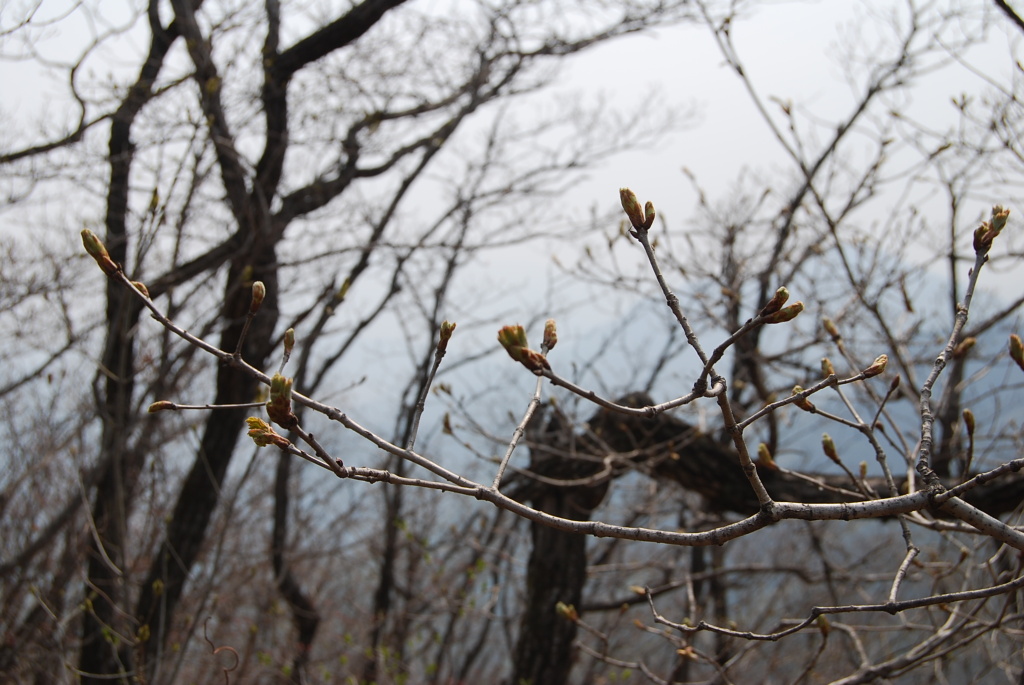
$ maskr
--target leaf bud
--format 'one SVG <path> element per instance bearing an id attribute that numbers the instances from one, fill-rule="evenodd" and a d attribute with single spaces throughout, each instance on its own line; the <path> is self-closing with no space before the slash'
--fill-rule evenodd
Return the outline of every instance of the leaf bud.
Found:
<path id="1" fill-rule="evenodd" d="M 987 222 L 983 222 L 973 233 L 973 248 L 976 253 L 982 252 L 990 246 L 991 240 L 988 236 L 988 232 L 989 230 Z"/>
<path id="2" fill-rule="evenodd" d="M 620 199 L 621 205 L 634 229 L 640 230 L 645 228 L 645 224 L 646 218 L 635 193 L 631 190 L 627 188 L 620 188 Z"/>
<path id="3" fill-rule="evenodd" d="M 832 363 L 828 357 L 823 357 L 821 360 L 821 368 L 823 376 L 826 378 L 836 374 L 834 367 Z"/>
<path id="4" fill-rule="evenodd" d="M 542 349 L 543 349 L 549 352 L 555 347 L 558 341 L 556 323 L 554 319 L 549 319 L 545 322 Z"/>
<path id="5" fill-rule="evenodd" d="M 168 401 L 155 401 L 148 408 L 148 413 L 155 413 L 166 410 L 174 410 L 178 407 L 175 403 Z"/>
<path id="6" fill-rule="evenodd" d="M 645 204 L 644 211 L 645 215 L 644 228 L 649 230 L 652 227 L 656 217 L 656 214 L 653 202 L 647 201 Z"/>
<path id="7" fill-rule="evenodd" d="M 550 364 L 544 355 L 531 349 L 526 348 L 522 348 L 520 362 L 528 369 L 539 375 L 545 370 L 551 370 Z"/>
<path id="8" fill-rule="evenodd" d="M 1007 222 L 1010 210 L 998 205 L 992 207 L 991 223 L 992 227 L 996 232 L 997 234 L 1003 230 Z"/>
<path id="9" fill-rule="evenodd" d="M 826 317 L 823 317 L 822 322 L 823 326 L 833 341 L 839 342 L 842 338 L 836 326 L 832 320 Z"/>
<path id="10" fill-rule="evenodd" d="M 975 337 L 968 337 L 959 342 L 954 348 L 951 356 L 955 359 L 962 359 L 970 350 L 975 345 L 977 341 Z"/>
<path id="11" fill-rule="evenodd" d="M 788 322 L 795 318 L 804 310 L 804 302 L 799 301 L 764 317 L 764 324 L 774 324 Z"/>
<path id="12" fill-rule="evenodd" d="M 248 417 L 246 420 L 247 426 L 248 424 L 250 430 L 258 429 L 263 430 L 270 429 L 269 424 L 257 417 Z"/>
<path id="13" fill-rule="evenodd" d="M 1009 214 L 1009 210 L 997 205 L 992 208 L 991 220 L 984 222 L 974 231 L 973 246 L 976 253 L 988 252 L 994 240 L 1001 232 L 1005 227 Z"/>
<path id="14" fill-rule="evenodd" d="M 788 299 L 790 294 L 787 288 L 783 287 L 779 287 L 773 297 L 766 303 L 759 313 L 762 316 L 767 316 L 776 312 L 779 311 Z"/>
<path id="15" fill-rule="evenodd" d="M 887 366 L 888 358 L 886 354 L 882 354 L 876 358 L 876 360 L 868 367 L 863 372 L 866 378 L 870 378 L 878 375 L 884 372 Z"/>
<path id="16" fill-rule="evenodd" d="M 579 615 L 574 605 L 564 603 L 560 601 L 557 602 L 555 607 L 557 615 L 562 618 L 571 622 L 575 623 L 579 621 Z"/>
<path id="17" fill-rule="evenodd" d="M 779 466 L 775 463 L 770 450 L 767 444 L 762 442 L 758 445 L 757 454 L 757 465 L 772 471 L 779 471 Z"/>
<path id="18" fill-rule="evenodd" d="M 1024 344 L 1019 336 L 1015 334 L 1010 334 L 1009 349 L 1010 355 L 1014 362 L 1024 371 Z"/>
<path id="19" fill-rule="evenodd" d="M 517 348 L 524 348 L 528 346 L 525 330 L 520 324 L 513 326 L 505 326 L 500 329 L 498 335 L 498 341 L 509 353 L 512 357 L 518 361 L 518 358 L 513 354 L 512 349 Z"/>
<path id="20" fill-rule="evenodd" d="M 976 425 L 974 413 L 969 409 L 964 409 L 962 413 L 966 429 L 969 436 L 974 436 Z"/>
<path id="21" fill-rule="evenodd" d="M 288 447 L 291 443 L 284 437 L 274 431 L 270 424 L 257 417 L 250 417 L 245 420 L 249 427 L 248 435 L 258 447 L 264 447 L 270 445 L 274 445 L 283 449 Z"/>
<path id="22" fill-rule="evenodd" d="M 295 344 L 295 333 L 294 328 L 289 328 L 284 332 L 283 343 L 284 353 L 286 357 L 290 357 L 290 356 Z"/>
<path id="23" fill-rule="evenodd" d="M 111 259 L 105 246 L 101 240 L 89 229 L 82 229 L 81 234 L 84 246 L 87 252 L 97 263 L 106 275 L 111 276 L 118 272 L 119 268 L 117 264 Z"/>
<path id="24" fill-rule="evenodd" d="M 139 281 L 132 281 L 132 285 L 145 297 L 148 299 L 151 299 L 148 289 L 145 284 Z"/>
<path id="25" fill-rule="evenodd" d="M 442 353 L 446 352 L 447 345 L 452 336 L 457 324 L 445 320 L 440 324 L 439 335 L 439 340 L 437 346 L 437 350 Z"/>
<path id="26" fill-rule="evenodd" d="M 798 397 L 794 400 L 794 404 L 801 409 L 812 413 L 816 411 L 816 409 L 812 403 L 805 397 Z M 805 392 L 801 385 L 795 385 L 791 394 L 796 395 Z"/>
<path id="27" fill-rule="evenodd" d="M 252 294 L 249 312 L 250 315 L 255 315 L 259 310 L 266 295 L 266 287 L 262 281 L 254 281 L 252 285 Z"/>
<path id="28" fill-rule="evenodd" d="M 525 330 L 520 324 L 513 326 L 506 326 L 499 330 L 498 341 L 504 347 L 511 358 L 535 373 L 540 374 L 545 369 L 551 368 L 544 355 L 528 348 Z"/>
<path id="29" fill-rule="evenodd" d="M 824 453 L 829 459 L 838 464 L 840 463 L 839 457 L 833 440 L 829 434 L 825 433 L 822 437 L 822 448 Z"/>
<path id="30" fill-rule="evenodd" d="M 298 426 L 298 419 L 292 411 L 292 389 L 293 379 L 275 373 L 271 380 L 270 397 L 266 404 L 267 414 L 273 422 L 287 429 L 292 429 Z"/>

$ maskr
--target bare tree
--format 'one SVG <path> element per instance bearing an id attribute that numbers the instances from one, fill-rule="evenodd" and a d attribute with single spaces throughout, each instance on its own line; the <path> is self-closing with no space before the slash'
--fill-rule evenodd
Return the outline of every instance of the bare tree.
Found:
<path id="1" fill-rule="evenodd" d="M 693 178 L 701 204 L 697 226 L 679 236 L 670 224 L 657 233 L 665 275 L 681 289 L 667 301 L 679 303 L 696 332 L 718 331 L 730 341 L 728 412 L 758 448 L 755 470 L 773 500 L 819 502 L 876 497 L 879 493 L 952 488 L 980 511 L 1013 522 L 1020 513 L 1019 423 L 1011 410 L 1021 386 L 1006 352 L 1007 335 L 1014 330 L 1022 300 L 1002 283 L 967 311 L 981 264 L 1013 269 L 1020 263 L 1017 236 L 1008 234 L 1006 248 L 978 257 L 991 230 L 963 212 L 1014 188 L 1020 169 L 1013 142 L 1016 72 L 1004 84 L 988 74 L 979 81 L 985 99 L 959 94 L 952 101 L 959 114 L 945 130 L 917 120 L 897 93 L 943 64 L 959 64 L 980 75 L 971 51 L 1000 29 L 983 7 L 963 11 L 906 5 L 886 28 L 891 42 L 849 44 L 864 51 L 843 56 L 856 95 L 849 116 L 827 121 L 782 96 L 764 97 L 751 79 L 732 31 L 743 18 L 708 4 L 700 7 L 725 59 L 790 162 L 792 173 L 763 181 L 748 177 L 724 202 L 712 201 Z M 1002 617 L 1015 615 L 1015 564 L 989 544 L 968 536 L 939 508 L 931 536 L 915 515 L 891 527 L 893 539 L 829 526 L 809 528 L 806 548 L 793 535 L 785 543 L 785 555 L 763 563 L 765 544 L 731 545 L 728 554 L 695 554 L 652 584 L 651 607 L 658 622 L 679 632 L 671 641 L 681 654 L 677 668 L 613 648 L 622 617 L 601 618 L 612 607 L 634 604 L 593 597 L 585 650 L 606 664 L 645 672 L 654 682 L 737 676 L 769 669 L 782 677 L 864 682 L 916 672 L 919 680 L 976 678 L 1002 671 L 1010 683 L 1020 672 L 1008 667 L 1014 636 Z M 668 430 L 656 455 L 678 454 L 660 474 L 703 496 L 691 515 L 683 511 L 687 529 L 710 524 L 708 511 L 764 512 L 739 468 L 715 472 L 710 449 L 672 449 Z M 836 645 L 834 625 L 822 619 L 822 641 L 777 650 L 766 643 L 781 641 L 791 626 L 778 616 L 890 610 L 904 587 L 913 587 L 918 608 L 938 593 L 977 601 L 951 616 L 921 610 L 916 633 L 903 621 L 871 621 L 871 628 L 899 636 L 895 643 L 865 638 L 864 626 L 832 619 L 851 643 Z M 797 401 L 798 415 L 774 410 L 782 397 L 797 398 L 837 368 L 862 369 L 882 350 L 902 382 L 868 392 L 859 402 L 843 391 L 827 405 Z M 773 336 L 771 326 L 748 331 L 753 316 L 781 285 L 800 295 L 816 323 Z M 597 284 L 643 290 L 645 275 L 627 271 L 619 253 L 608 269 L 594 247 L 580 263 L 580 273 Z M 693 340 L 681 335 L 648 360 L 648 388 L 661 387 Z M 937 561 L 942 549 L 955 555 L 916 575 L 910 571 L 924 549 Z M 1007 583 L 973 594 L 956 592 L 985 585 L 973 568 Z M 936 217 L 921 202 L 951 208 L 945 226 L 925 223 Z M 878 596 L 875 606 L 844 605 L 845 597 Z M 992 648 L 983 656 L 960 649 L 981 639 Z M 883 557 L 892 560 L 888 587 L 878 577 Z M 681 623 L 658 611 L 667 604 L 680 605 Z M 812 459 L 810 435 L 822 435 L 818 460 Z M 729 445 L 735 431 L 715 432 L 708 437 Z M 603 358 L 624 354 L 624 347 L 608 345 Z M 679 441 L 694 428 L 681 424 L 674 433 Z M 652 298 L 666 301 L 666 290 L 653 288 Z M 814 559 L 809 565 L 790 566 L 793 558 Z M 988 599 L 999 592 L 1011 592 L 1003 602 Z M 880 476 L 866 474 L 872 458 Z M 823 574 L 803 575 L 820 563 Z M 635 425 L 626 434 L 649 434 Z M 864 558 L 849 552 L 869 548 Z"/>
<path id="2" fill-rule="evenodd" d="M 898 677 L 1014 677 L 1022 532 L 1014 522 L 1021 492 L 1018 423 L 994 411 L 1019 389 L 1024 353 L 1010 331 L 1021 301 L 977 291 L 993 267 L 1020 263 L 1009 212 L 998 206 L 980 223 L 959 208 L 1018 172 L 1015 84 L 1003 85 L 989 110 L 964 101 L 956 135 L 913 121 L 887 99 L 939 63 L 968 59 L 996 16 L 908 4 L 892 26 L 893 46 L 850 75 L 858 96 L 847 116 L 821 126 L 798 106 L 761 97 L 733 43 L 736 6 L 467 4 L 454 13 L 370 0 L 343 10 L 176 2 L 100 31 L 66 71 L 79 120 L 3 155 L 13 207 L 73 185 L 105 219 L 80 235 L 107 280 L 105 313 L 84 302 L 97 275 L 56 247 L 33 248 L 53 259 L 24 269 L 19 245 L 6 254 L 8 318 L 46 343 L 16 349 L 3 382 L 8 444 L 39 455 L 6 475 L 0 506 L 14 525 L 2 570 L 6 643 L 0 658 L 13 679 L 172 682 L 178 680 L 402 682 L 590 682 L 609 675 L 645 682 L 728 682 L 760 674 L 790 681 L 868 682 Z M 621 124 L 612 114 L 523 122 L 491 104 L 529 95 L 545 83 L 544 64 L 620 34 L 683 18 L 702 20 L 789 159 L 791 173 L 716 203 L 701 195 L 701 222 L 679 234 L 627 189 L 619 197 L 628 222 L 607 241 L 612 266 L 588 249 L 578 276 L 617 295 L 632 289 L 666 312 L 664 345 L 647 331 L 638 358 L 641 382 L 609 393 L 589 389 L 629 342 L 629 325 L 618 328 L 589 364 L 561 358 L 554 324 L 504 327 L 498 343 L 537 380 L 508 436 L 494 436 L 478 400 L 459 396 L 437 375 L 468 361 L 458 341 L 497 326 L 478 300 L 460 310 L 461 268 L 484 248 L 526 241 L 530 217 L 547 220 L 572 171 L 649 137 L 640 119 Z M 107 44 L 131 34 L 148 40 L 136 72 L 111 91 L 83 76 Z M 932 253 L 920 256 L 912 196 L 923 185 L 947 193 L 953 212 Z M 74 391 L 77 357 L 92 350 L 98 371 L 91 393 Z M 397 339 L 406 353 L 382 378 L 365 361 Z M 864 228 L 859 212 L 873 202 L 890 208 L 877 234 Z M 31 37 L 50 22 L 31 10 L 8 31 Z M 949 268 L 943 303 L 933 301 L 936 255 Z M 888 165 L 894 140 L 915 159 L 909 172 Z M 238 437 L 245 428 L 256 447 L 243 465 Z M 482 458 L 469 467 L 455 455 L 468 448 Z M 458 437 L 462 445 L 430 439 L 431 430 Z M 627 244 L 644 270 L 628 272 Z M 66 671 L 47 652 L 78 662 Z M 451 413 L 428 415 L 442 397 Z M 1006 380 L 981 383 L 993 369 Z M 541 404 L 549 385 L 558 401 Z"/>
<path id="3" fill-rule="evenodd" d="M 25 204 L 61 190 L 101 208 L 106 253 L 170 313 L 256 367 L 267 367 L 285 329 L 304 325 L 297 379 L 305 388 L 318 388 L 372 328 L 392 324 L 397 311 L 413 347 L 405 408 L 396 418 L 396 440 L 412 445 L 414 406 L 427 387 L 430 353 L 421 345 L 438 331 L 454 273 L 502 227 L 483 218 L 531 202 L 572 182 L 564 170 L 583 167 L 662 128 L 654 119 L 624 134 L 594 129 L 567 145 L 548 146 L 543 140 L 564 118 L 518 124 L 488 104 L 533 92 L 545 84 L 545 64 L 610 38 L 685 17 L 687 11 L 674 3 L 603 8 L 474 3 L 425 11 L 372 0 L 322 13 L 273 1 L 245 7 L 201 2 L 150 3 L 135 14 L 82 2 L 58 17 L 45 16 L 41 6 L 18 8 L 4 34 L 30 57 L 61 71 L 44 56 L 45 32 L 82 21 L 94 33 L 64 67 L 67 91 L 79 108 L 77 121 L 54 133 L 48 122 L 40 140 L 12 141 L 3 156 L 13 198 Z M 63 278 L 24 275 L 12 280 L 11 311 L 24 319 L 39 300 L 57 299 L 67 335 L 16 365 L 4 388 L 21 421 L 32 419 L 21 398 L 55 371 L 71 372 L 75 350 L 98 349 L 93 411 L 76 412 L 77 477 L 60 478 L 59 510 L 27 523 L 5 565 L 9 586 L 8 625 L 37 631 L 61 610 L 47 597 L 27 619 L 20 589 L 55 566 L 63 545 L 67 559 L 53 593 L 77 575 L 85 584 L 76 640 L 61 639 L 81 656 L 74 672 L 82 681 L 173 680 L 181 667 L 182 645 L 200 633 L 199 615 L 220 577 L 196 572 L 201 558 L 213 562 L 230 522 L 221 517 L 237 442 L 259 381 L 232 363 L 211 363 L 168 333 L 145 331 L 143 302 L 119 285 L 108 283 L 102 324 L 69 301 L 87 280 L 76 270 Z M 295 621 L 298 643 L 289 668 L 295 681 L 303 681 L 320 615 L 288 557 L 292 460 L 282 455 L 277 471 L 271 550 L 272 578 Z M 360 677 L 377 681 L 381 658 L 404 644 L 406 629 L 394 625 L 399 527 L 407 508 L 400 489 L 385 492 L 382 561 Z M 129 40 L 144 46 L 133 69 L 104 84 L 89 72 Z M 151 401 L 171 396 L 186 404 L 218 406 L 200 418 L 171 421 L 142 411 Z M 20 480 L 42 481 L 63 471 L 50 457 L 27 464 L 10 482 L 11 506 L 27 507 L 26 497 L 13 495 Z M 441 194 L 429 202 L 435 217 L 410 216 L 407 206 L 423 186 Z M 262 283 L 260 316 L 252 317 L 250 290 Z M 530 236 L 518 226 L 502 240 L 509 245 Z M 449 180 L 431 185 L 428 176 L 435 168 Z M 390 283 L 382 290 L 362 284 L 369 279 Z M 12 272 L 24 259 L 9 254 Z M 476 132 L 459 135 L 472 118 Z M 75 190 L 76 175 L 89 181 Z M 12 422 L 11 436 L 25 434 Z"/>

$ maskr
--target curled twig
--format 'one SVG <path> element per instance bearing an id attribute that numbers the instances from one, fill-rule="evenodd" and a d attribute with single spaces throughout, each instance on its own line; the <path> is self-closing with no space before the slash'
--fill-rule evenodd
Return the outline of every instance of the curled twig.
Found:
<path id="1" fill-rule="evenodd" d="M 236 649 L 228 645 L 216 646 L 208 635 L 208 625 L 210 618 L 208 617 L 204 623 L 204 638 L 210 646 L 212 655 L 217 655 L 223 652 L 229 653 L 234 656 L 234 663 L 229 667 L 222 667 L 221 669 L 225 679 L 225 685 L 230 685 L 230 673 L 238 669 L 240 665 L 240 657 Z"/>

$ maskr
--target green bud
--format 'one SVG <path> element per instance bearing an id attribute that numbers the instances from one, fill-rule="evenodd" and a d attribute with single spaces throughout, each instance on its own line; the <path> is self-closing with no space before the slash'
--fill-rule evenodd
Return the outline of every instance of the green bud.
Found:
<path id="1" fill-rule="evenodd" d="M 997 205 L 992 208 L 991 222 L 992 227 L 997 233 L 1001 232 L 1004 228 L 1007 222 L 1010 210 Z"/>
<path id="2" fill-rule="evenodd" d="M 174 410 L 178 407 L 173 402 L 167 401 L 155 401 L 148 408 L 148 413 L 155 413 L 166 410 Z"/>
<path id="3" fill-rule="evenodd" d="M 798 397 L 794 402 L 795 405 L 801 409 L 812 413 L 816 411 L 814 405 L 805 397 Z M 791 394 L 796 395 L 805 392 L 801 385 L 795 385 Z"/>
<path id="4" fill-rule="evenodd" d="M 1011 334 L 1010 337 L 1009 347 L 1010 355 L 1014 362 L 1024 371 L 1024 344 L 1019 336 L 1015 334 Z"/>
<path id="5" fill-rule="evenodd" d="M 288 328 L 285 332 L 283 339 L 284 354 L 289 357 L 294 347 L 295 341 L 295 333 L 294 328 Z"/>
<path id="6" fill-rule="evenodd" d="M 545 369 L 551 368 L 544 355 L 528 348 L 525 330 L 520 324 L 513 326 L 506 326 L 499 330 L 498 341 L 504 347 L 511 358 L 535 373 L 540 373 Z"/>
<path id="7" fill-rule="evenodd" d="M 801 300 L 791 305 L 783 308 L 764 317 L 764 324 L 776 324 L 790 321 L 800 314 L 804 309 L 804 304 Z"/>
<path id="8" fill-rule="evenodd" d="M 993 207 L 990 221 L 983 222 L 974 232 L 973 246 L 976 253 L 983 253 L 989 250 L 994 240 L 1001 232 L 1005 227 L 1009 214 L 1009 210 L 997 205 Z"/>
<path id="9" fill-rule="evenodd" d="M 761 310 L 759 313 L 760 316 L 767 316 L 779 311 L 788 299 L 789 297 L 789 291 L 784 287 L 779 287 L 772 298 Z"/>
<path id="10" fill-rule="evenodd" d="M 840 463 L 837 451 L 833 440 L 828 433 L 824 433 L 822 439 L 822 446 L 824 454 L 835 463 Z"/>
<path id="11" fill-rule="evenodd" d="M 621 205 L 634 229 L 638 230 L 642 229 L 646 230 L 645 224 L 646 220 L 643 210 L 640 205 L 636 195 L 633 191 L 627 188 L 620 188 L 620 199 Z"/>
<path id="12" fill-rule="evenodd" d="M 953 359 L 960 359 L 964 357 L 977 342 L 976 338 L 972 337 L 968 337 L 955 346 L 952 355 Z"/>
<path id="13" fill-rule="evenodd" d="M 837 328 L 832 320 L 826 317 L 821 320 L 823 325 L 823 326 L 833 341 L 837 342 L 841 340 L 841 336 Z"/>
<path id="14" fill-rule="evenodd" d="M 259 310 L 266 295 L 266 287 L 262 281 L 255 281 L 252 285 L 252 294 L 249 312 L 251 315 L 255 315 Z"/>
<path id="15" fill-rule="evenodd" d="M 457 325 L 446 320 L 441 323 L 439 333 L 439 340 L 437 346 L 437 350 L 442 353 L 446 351 L 447 345 Z"/>
<path id="16" fill-rule="evenodd" d="M 512 355 L 511 348 L 519 347 L 523 348 L 528 346 L 525 330 L 520 324 L 513 326 L 505 326 L 499 330 L 498 337 L 499 343 Z"/>
<path id="17" fill-rule="evenodd" d="M 556 323 L 554 319 L 548 319 L 545 323 L 542 348 L 550 352 L 556 345 L 558 340 L 557 336 Z"/>
<path id="18" fill-rule="evenodd" d="M 773 457 L 767 444 L 762 442 L 758 445 L 757 454 L 757 465 L 767 469 L 776 471 L 780 469 L 774 461 Z"/>
<path id="19" fill-rule="evenodd" d="M 866 378 L 870 378 L 878 375 L 884 372 L 887 365 L 888 359 L 887 355 L 883 354 L 876 358 L 876 360 L 868 367 L 863 372 Z"/>
<path id="20" fill-rule="evenodd" d="M 276 374 L 272 377 L 271 384 L 271 400 L 278 398 L 285 402 L 290 403 L 293 380 L 280 374 Z"/>
<path id="21" fill-rule="evenodd" d="M 645 204 L 644 211 L 645 215 L 644 228 L 649 230 L 652 227 L 656 217 L 656 214 L 653 202 L 647 201 Z"/>
<path id="22" fill-rule="evenodd" d="M 292 411 L 291 399 L 293 379 L 285 377 L 280 374 L 276 374 L 271 378 L 270 398 L 266 404 L 267 413 L 272 421 L 287 429 L 294 429 L 298 424 L 298 419 Z"/>
<path id="23" fill-rule="evenodd" d="M 821 360 L 821 368 L 823 376 L 827 378 L 835 374 L 835 370 L 833 365 L 829 358 L 823 357 Z"/>
<path id="24" fill-rule="evenodd" d="M 103 243 L 93 232 L 88 229 L 82 229 L 81 234 L 84 246 L 87 252 L 97 263 L 106 275 L 111 276 L 119 271 L 118 265 L 111 259 L 107 250 Z"/>
<path id="25" fill-rule="evenodd" d="M 284 437 L 276 433 L 268 423 L 257 417 L 250 417 L 245 420 L 249 428 L 248 435 L 258 447 L 264 447 L 269 445 L 273 445 L 283 448 L 287 448 L 291 443 Z"/>
<path id="26" fill-rule="evenodd" d="M 573 605 L 564 603 L 559 601 L 556 605 L 555 609 L 558 616 L 574 623 L 579 622 L 579 613 Z"/>

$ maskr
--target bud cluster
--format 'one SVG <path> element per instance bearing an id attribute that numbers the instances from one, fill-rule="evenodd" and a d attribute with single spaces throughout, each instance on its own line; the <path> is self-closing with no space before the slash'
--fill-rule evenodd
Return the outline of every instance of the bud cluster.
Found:
<path id="1" fill-rule="evenodd" d="M 281 448 L 287 448 L 291 443 L 283 436 L 275 432 L 270 424 L 257 417 L 249 417 L 245 420 L 249 427 L 248 436 L 254 441 L 257 446 L 262 447 L 270 445 L 274 445 Z"/>
<path id="2" fill-rule="evenodd" d="M 642 209 L 636 195 L 633 191 L 627 188 L 621 188 L 619 192 L 621 205 L 634 229 L 646 231 L 651 228 L 655 219 L 656 215 L 653 203 L 648 201 Z"/>
<path id="3" fill-rule="evenodd" d="M 266 405 L 268 415 L 273 422 L 289 430 L 296 428 L 298 424 L 298 418 L 292 411 L 291 397 L 293 380 L 280 374 L 276 374 L 271 378 L 270 398 Z"/>
<path id="4" fill-rule="evenodd" d="M 524 327 L 520 325 L 502 327 L 498 333 L 498 340 L 512 359 L 522 364 L 528 369 L 538 374 L 551 368 L 549 363 L 544 355 L 529 348 Z"/>
<path id="5" fill-rule="evenodd" d="M 982 223 L 974 232 L 973 246 L 976 253 L 986 253 L 990 248 L 995 238 L 1001 233 L 1007 222 L 1009 210 L 997 205 L 992 208 L 991 219 Z"/>

